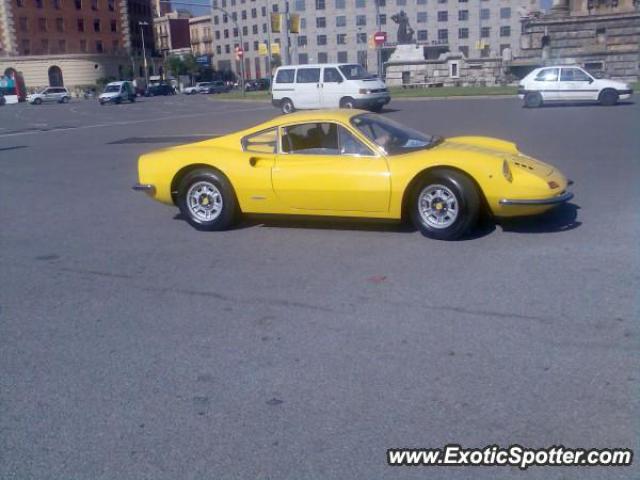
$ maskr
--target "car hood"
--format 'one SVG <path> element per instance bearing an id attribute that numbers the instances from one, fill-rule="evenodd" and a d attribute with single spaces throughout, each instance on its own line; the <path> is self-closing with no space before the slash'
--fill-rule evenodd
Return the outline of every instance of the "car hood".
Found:
<path id="1" fill-rule="evenodd" d="M 99 97 L 100 99 L 111 98 L 115 97 L 119 95 L 119 92 L 106 92 L 99 95 Z"/>
<path id="2" fill-rule="evenodd" d="M 630 88 L 629 84 L 619 81 L 607 79 L 597 79 L 595 81 L 597 88 L 614 88 L 618 90 L 625 90 Z"/>
<path id="3" fill-rule="evenodd" d="M 465 137 L 454 137 L 446 139 L 441 145 L 441 148 L 445 148 L 456 151 L 463 151 L 477 153 L 508 161 L 511 167 L 522 169 L 541 176 L 547 176 L 553 173 L 554 167 L 524 154 L 519 151 L 515 143 L 491 137 L 469 136 Z"/>

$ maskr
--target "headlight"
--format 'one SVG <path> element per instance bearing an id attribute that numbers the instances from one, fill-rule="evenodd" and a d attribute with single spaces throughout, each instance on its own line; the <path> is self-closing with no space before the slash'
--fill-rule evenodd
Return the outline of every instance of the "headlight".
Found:
<path id="1" fill-rule="evenodd" d="M 502 172 L 504 176 L 507 181 L 512 182 L 513 179 L 509 164 L 507 160 L 503 160 Z"/>
<path id="2" fill-rule="evenodd" d="M 359 94 L 369 94 L 372 92 L 368 89 L 359 89 Z"/>

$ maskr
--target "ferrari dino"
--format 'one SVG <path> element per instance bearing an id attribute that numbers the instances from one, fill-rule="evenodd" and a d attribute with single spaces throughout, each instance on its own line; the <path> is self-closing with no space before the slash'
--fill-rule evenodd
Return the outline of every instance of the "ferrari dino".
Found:
<path id="1" fill-rule="evenodd" d="M 554 167 L 521 153 L 514 143 L 489 137 L 469 136 L 446 138 L 426 134 L 404 126 L 383 116 L 358 110 L 326 110 L 301 112 L 279 117 L 252 128 L 204 141 L 160 150 L 141 155 L 138 164 L 139 182 L 133 187 L 161 202 L 177 206 L 192 226 L 206 230 L 222 230 L 230 227 L 240 214 L 281 214 L 396 219 L 409 218 L 425 236 L 437 239 L 456 239 L 474 227 L 481 212 L 497 217 L 508 217 L 540 214 L 572 198 L 573 194 L 567 190 L 568 180 Z"/>

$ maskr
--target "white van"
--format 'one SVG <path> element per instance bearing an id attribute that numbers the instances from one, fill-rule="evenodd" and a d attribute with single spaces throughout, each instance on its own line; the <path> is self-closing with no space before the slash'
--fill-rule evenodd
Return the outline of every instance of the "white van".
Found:
<path id="1" fill-rule="evenodd" d="M 383 81 L 369 74 L 360 64 L 320 64 L 318 65 L 303 65 L 279 67 L 276 71 L 272 87 L 272 104 L 280 109 L 286 114 L 298 109 L 340 108 L 360 108 L 379 111 L 390 102 L 390 95 Z"/>

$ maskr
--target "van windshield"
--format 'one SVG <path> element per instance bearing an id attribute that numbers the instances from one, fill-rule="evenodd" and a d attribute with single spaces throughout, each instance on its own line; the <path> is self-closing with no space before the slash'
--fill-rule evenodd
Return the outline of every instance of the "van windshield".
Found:
<path id="1" fill-rule="evenodd" d="M 362 66 L 357 64 L 352 65 L 343 65 L 339 67 L 340 70 L 347 80 L 369 79 L 374 77 L 366 71 Z"/>
<path id="2" fill-rule="evenodd" d="M 104 90 L 104 93 L 120 92 L 120 86 L 118 85 L 107 85 Z"/>

